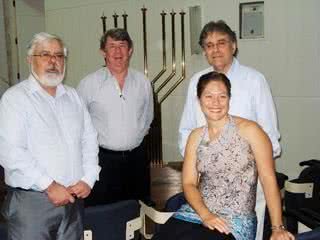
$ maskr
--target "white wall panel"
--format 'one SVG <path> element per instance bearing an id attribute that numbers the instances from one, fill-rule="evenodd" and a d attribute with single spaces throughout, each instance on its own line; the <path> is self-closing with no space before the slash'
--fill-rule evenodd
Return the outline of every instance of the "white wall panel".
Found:
<path id="1" fill-rule="evenodd" d="M 8 87 L 9 76 L 8 75 L 8 64 L 7 59 L 5 34 L 4 17 L 4 8 L 1 0 L 0 5 L 0 97 L 1 97 L 3 93 Z"/>
<path id="2" fill-rule="evenodd" d="M 282 142 L 282 154 L 281 158 L 277 160 L 277 166 L 280 171 L 287 172 L 291 177 L 296 176 L 301 170 L 298 164 L 301 161 L 315 158 L 320 159 L 319 149 L 320 117 L 320 97 L 313 98 L 309 97 L 302 98 L 288 97 L 277 98 L 277 103 L 279 112 L 280 130 L 282 134 L 281 144 Z"/>
<path id="3" fill-rule="evenodd" d="M 16 14 L 17 34 L 18 42 L 19 64 L 20 80 L 27 78 L 29 74 L 29 68 L 26 60 L 26 56 L 27 46 L 30 40 L 34 34 L 45 30 L 44 2 L 45 1 L 33 0 L 20 0 L 16 2 Z"/>
<path id="4" fill-rule="evenodd" d="M 311 157 L 320 158 L 320 149 L 317 142 L 320 131 L 317 127 L 320 116 L 319 108 L 320 88 L 319 78 L 320 72 L 320 29 L 317 25 L 320 21 L 320 16 L 317 12 L 320 8 L 320 1 L 314 0 L 267 0 L 265 4 L 265 38 L 253 40 L 239 40 L 239 58 L 242 63 L 256 68 L 266 76 L 274 95 L 279 115 L 280 128 L 282 136 L 281 144 L 283 148 L 283 155 L 276 161 L 279 169 L 292 176 L 298 172 L 297 162 Z M 160 11 L 164 10 L 168 13 L 173 9 L 177 12 L 181 10 L 188 12 L 188 6 L 200 5 L 202 9 L 202 25 L 211 20 L 223 19 L 239 34 L 239 3 L 249 1 L 239 0 L 235 1 L 213 0 L 181 0 L 173 1 L 139 0 L 107 1 L 97 0 L 87 1 L 81 0 L 57 1 L 45 0 L 46 16 L 46 29 L 61 35 L 66 42 L 70 49 L 68 84 L 75 86 L 86 74 L 93 71 L 103 64 L 102 59 L 98 52 L 99 41 L 102 29 L 100 17 L 103 11 L 108 18 L 107 24 L 113 23 L 112 14 L 116 11 L 120 16 L 125 10 L 128 15 L 128 29 L 135 43 L 134 48 L 135 52 L 132 61 L 132 66 L 142 71 L 143 67 L 142 42 L 142 26 L 141 7 L 145 6 L 147 10 L 149 77 L 153 78 L 162 67 Z M 208 66 L 202 54 L 190 56 L 189 47 L 189 20 L 187 14 L 185 18 L 187 78 L 162 105 L 164 156 L 164 161 L 176 161 L 181 159 L 178 153 L 177 141 L 178 137 L 178 127 L 184 103 L 190 76 L 195 72 Z M 166 16 L 167 36 L 167 57 L 168 71 L 163 75 L 168 76 L 170 72 L 171 56 L 171 32 L 170 13 Z M 176 51 L 177 65 L 181 55 L 180 30 L 180 15 L 176 14 Z M 180 74 L 180 66 L 178 65 L 175 80 Z M 120 26 L 123 18 L 119 17 L 118 21 Z"/>

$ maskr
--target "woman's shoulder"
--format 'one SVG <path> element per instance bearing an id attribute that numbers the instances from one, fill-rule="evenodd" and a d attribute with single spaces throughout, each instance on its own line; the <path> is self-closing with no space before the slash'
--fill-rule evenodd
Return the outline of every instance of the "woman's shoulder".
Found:
<path id="1" fill-rule="evenodd" d="M 202 127 L 201 127 L 193 129 L 188 138 L 188 143 L 192 145 L 198 145 L 199 141 L 201 138 L 202 137 L 205 126 L 204 126 Z"/>
<path id="2" fill-rule="evenodd" d="M 193 130 L 192 131 L 189 136 L 187 142 L 186 148 L 186 152 L 185 155 L 193 154 L 195 153 L 200 141 L 204 127 L 200 127 Z"/>
<path id="3" fill-rule="evenodd" d="M 261 134 L 264 134 L 264 132 L 258 123 L 254 122 L 254 121 L 243 118 L 237 116 L 233 116 L 233 118 L 237 128 L 240 135 L 241 136 L 248 140 L 253 137 L 253 138 L 256 137 Z"/>
<path id="4" fill-rule="evenodd" d="M 239 130 L 242 129 L 258 127 L 260 126 L 255 122 L 251 120 L 246 119 L 238 116 L 232 116 L 233 119 L 236 125 Z"/>
<path id="5" fill-rule="evenodd" d="M 200 127 L 193 129 L 191 133 L 189 138 L 193 139 L 197 139 L 202 136 L 205 126 L 201 126 L 203 127 Z"/>

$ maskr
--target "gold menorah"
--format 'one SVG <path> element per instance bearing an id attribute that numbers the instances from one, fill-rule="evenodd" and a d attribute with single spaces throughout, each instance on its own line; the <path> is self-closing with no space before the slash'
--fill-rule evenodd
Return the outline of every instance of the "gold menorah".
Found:
<path id="1" fill-rule="evenodd" d="M 166 46 L 167 42 L 166 37 L 166 19 L 167 13 L 164 11 L 160 12 L 162 33 L 162 68 L 151 81 L 154 93 L 154 120 L 149 131 L 149 133 L 146 138 L 147 152 L 149 160 L 153 166 L 163 166 L 162 137 L 161 105 L 185 78 L 186 74 L 185 57 L 185 25 L 184 20 L 185 14 L 184 10 L 179 12 L 180 17 L 181 41 L 181 58 L 180 62 L 181 66 L 181 74 L 174 82 L 173 79 L 177 75 L 176 46 L 176 33 L 175 28 L 176 24 L 175 21 L 176 13 L 173 9 L 170 13 L 171 19 L 171 72 L 166 78 L 162 77 L 167 70 L 167 57 Z M 144 74 L 148 77 L 148 68 L 147 23 L 147 8 L 143 7 L 141 8 L 142 18 L 143 49 L 144 67 Z M 113 21 L 113 26 L 117 29 L 119 16 L 116 12 L 112 15 Z M 128 16 L 125 12 L 122 14 L 123 24 L 123 28 L 127 30 L 127 20 Z M 101 17 L 103 30 L 104 34 L 106 31 L 106 23 L 107 17 L 103 14 Z M 168 85 L 170 83 L 171 87 L 164 92 L 164 87 Z M 156 88 L 156 82 L 159 82 L 161 79 L 161 83 Z"/>

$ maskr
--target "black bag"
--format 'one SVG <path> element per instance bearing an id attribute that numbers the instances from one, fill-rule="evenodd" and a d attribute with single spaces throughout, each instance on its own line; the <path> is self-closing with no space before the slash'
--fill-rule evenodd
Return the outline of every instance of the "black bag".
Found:
<path id="1" fill-rule="evenodd" d="M 299 166 L 306 166 L 301 172 L 297 179 L 291 180 L 286 183 L 285 200 L 285 211 L 287 218 L 287 225 L 288 229 L 292 232 L 297 233 L 298 227 L 298 222 L 300 222 L 312 229 L 320 226 L 320 160 L 313 159 L 306 161 L 300 162 Z"/>

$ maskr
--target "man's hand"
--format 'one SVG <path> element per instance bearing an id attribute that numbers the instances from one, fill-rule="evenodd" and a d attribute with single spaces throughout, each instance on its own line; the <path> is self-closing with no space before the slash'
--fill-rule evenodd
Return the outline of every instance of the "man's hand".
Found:
<path id="1" fill-rule="evenodd" d="M 46 190 L 46 192 L 50 201 L 56 206 L 61 206 L 65 205 L 69 203 L 74 203 L 75 200 L 73 196 L 68 192 L 67 188 L 60 184 L 53 181 Z"/>
<path id="2" fill-rule="evenodd" d="M 91 189 L 89 185 L 83 181 L 80 180 L 79 182 L 72 186 L 69 186 L 68 189 L 69 193 L 72 195 L 82 199 L 86 198 L 90 193 L 91 191 Z"/>

